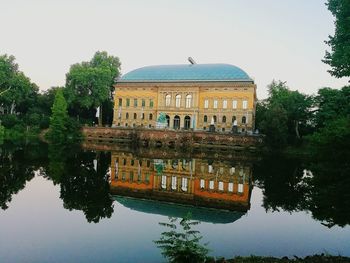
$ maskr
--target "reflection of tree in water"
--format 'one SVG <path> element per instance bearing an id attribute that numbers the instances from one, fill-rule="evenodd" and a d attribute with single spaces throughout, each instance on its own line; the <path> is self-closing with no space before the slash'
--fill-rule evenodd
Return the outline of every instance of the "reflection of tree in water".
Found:
<path id="1" fill-rule="evenodd" d="M 350 223 L 350 194 L 348 189 L 350 189 L 350 166 L 345 156 L 338 156 L 335 158 L 327 155 L 327 158 L 305 163 L 304 164 L 300 161 L 274 157 L 265 159 L 255 167 L 254 174 L 258 184 L 263 189 L 264 195 L 263 206 L 268 210 L 277 210 L 282 209 L 289 212 L 306 210 L 311 212 L 314 219 L 321 221 L 326 226 L 331 227 L 335 225 L 344 226 Z M 309 169 L 312 173 L 308 175 L 304 169 Z"/>
<path id="2" fill-rule="evenodd" d="M 44 145 L 40 145 L 37 147 L 29 145 L 27 146 L 3 145 L 0 149 L 0 207 L 4 210 L 8 208 L 8 203 L 12 201 L 12 196 L 17 193 L 25 187 L 27 181 L 30 181 L 35 175 L 35 171 L 39 169 L 41 164 L 45 161 L 46 157 L 47 149 Z"/>
<path id="3" fill-rule="evenodd" d="M 100 219 L 111 216 L 113 212 L 113 202 L 109 196 L 108 170 L 110 163 L 110 153 L 98 153 L 90 152 L 83 152 L 76 150 L 72 150 L 68 151 L 68 148 L 56 147 L 50 149 L 50 162 L 48 171 L 50 177 L 55 182 L 60 183 L 61 188 L 61 192 L 60 196 L 63 200 L 65 208 L 71 210 L 75 209 L 83 211 L 88 222 L 93 222 L 97 223 Z"/>

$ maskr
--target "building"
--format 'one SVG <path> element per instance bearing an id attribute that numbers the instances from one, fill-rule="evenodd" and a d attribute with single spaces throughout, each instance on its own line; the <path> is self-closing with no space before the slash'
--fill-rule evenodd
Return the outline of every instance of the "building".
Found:
<path id="1" fill-rule="evenodd" d="M 187 64 L 183 65 L 164 65 L 143 67 L 132 71 L 122 76 L 115 85 L 115 102 L 113 127 L 140 127 L 155 128 L 158 116 L 163 112 L 166 116 L 168 129 L 201 130 L 208 130 L 211 124 L 215 126 L 216 131 L 227 132 L 234 130 L 240 132 L 250 132 L 254 131 L 255 112 L 257 99 L 256 94 L 256 86 L 253 80 L 241 69 L 235 66 L 227 64 Z"/>
<path id="2" fill-rule="evenodd" d="M 247 211 L 250 207 L 250 201 L 252 186 L 252 171 L 251 164 L 235 160 L 225 161 L 208 159 L 183 158 L 179 157 L 174 159 L 153 159 L 145 157 L 140 157 L 128 152 L 112 152 L 111 161 L 111 175 L 110 190 L 112 194 L 147 199 L 201 206 L 206 207 L 239 211 Z"/>

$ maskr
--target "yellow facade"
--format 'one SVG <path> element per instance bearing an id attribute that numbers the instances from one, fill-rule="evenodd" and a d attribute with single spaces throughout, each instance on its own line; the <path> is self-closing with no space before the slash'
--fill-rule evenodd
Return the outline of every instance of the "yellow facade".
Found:
<path id="1" fill-rule="evenodd" d="M 163 113 L 167 116 L 167 129 L 204 130 L 208 130 L 211 123 L 215 125 L 216 131 L 225 132 L 230 132 L 235 125 L 238 132 L 253 132 L 254 128 L 256 101 L 256 86 L 252 80 L 248 81 L 225 80 L 197 81 L 183 81 L 179 80 L 173 81 L 124 81 L 121 79 L 115 86 L 115 103 L 113 125 L 115 127 L 139 127 L 156 128 L 158 116 Z"/>

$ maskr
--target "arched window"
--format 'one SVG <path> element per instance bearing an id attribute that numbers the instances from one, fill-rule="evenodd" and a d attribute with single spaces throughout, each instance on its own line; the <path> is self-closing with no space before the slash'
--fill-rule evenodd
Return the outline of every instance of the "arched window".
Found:
<path id="1" fill-rule="evenodd" d="M 177 107 L 181 107 L 181 95 L 177 94 L 179 95 L 176 95 L 175 100 L 175 106 Z"/>
<path id="2" fill-rule="evenodd" d="M 222 118 L 222 122 L 225 123 L 226 123 L 226 116 L 223 116 Z"/>
<path id="3" fill-rule="evenodd" d="M 171 103 L 171 95 L 169 94 L 168 93 L 165 97 L 165 105 L 166 107 L 170 107 Z"/>
<path id="4" fill-rule="evenodd" d="M 246 124 L 246 117 L 244 115 L 242 118 L 242 124 Z"/>
<path id="5" fill-rule="evenodd" d="M 126 113 L 126 119 L 129 119 L 129 113 Z"/>
<path id="6" fill-rule="evenodd" d="M 192 94 L 191 96 L 190 94 L 186 96 L 186 108 L 191 108 L 192 104 Z"/>
<path id="7" fill-rule="evenodd" d="M 213 117 L 214 123 L 216 123 L 217 122 L 217 118 L 215 114 Z"/>
<path id="8" fill-rule="evenodd" d="M 208 119 L 207 115 L 204 115 L 204 122 L 207 122 L 208 120 Z"/>
<path id="9" fill-rule="evenodd" d="M 236 116 L 232 116 L 232 122 L 233 124 L 236 120 Z"/>
<path id="10" fill-rule="evenodd" d="M 145 118 L 145 114 L 143 112 L 141 115 L 141 119 L 144 120 Z"/>
<path id="11" fill-rule="evenodd" d="M 149 114 L 149 120 L 152 120 L 153 118 L 153 114 Z"/>
<path id="12" fill-rule="evenodd" d="M 137 113 L 134 113 L 134 119 L 137 119 Z"/>

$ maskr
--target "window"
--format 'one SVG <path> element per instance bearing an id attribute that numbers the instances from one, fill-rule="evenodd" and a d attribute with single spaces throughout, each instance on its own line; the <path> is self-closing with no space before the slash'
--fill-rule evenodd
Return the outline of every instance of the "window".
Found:
<path id="1" fill-rule="evenodd" d="M 200 181 L 200 188 L 203 189 L 205 188 L 205 181 L 206 180 L 202 179 Z"/>
<path id="2" fill-rule="evenodd" d="M 149 114 L 149 120 L 152 120 L 153 118 L 153 114 Z"/>
<path id="3" fill-rule="evenodd" d="M 161 180 L 161 187 L 162 189 L 166 189 L 166 179 L 167 179 L 165 175 L 162 175 Z"/>
<path id="4" fill-rule="evenodd" d="M 208 118 L 207 115 L 204 115 L 204 122 L 207 122 Z"/>
<path id="5" fill-rule="evenodd" d="M 246 124 L 246 117 L 244 115 L 242 118 L 242 124 Z"/>
<path id="6" fill-rule="evenodd" d="M 238 184 L 238 193 L 243 193 L 244 191 L 243 184 Z"/>
<path id="7" fill-rule="evenodd" d="M 149 107 L 152 108 L 153 108 L 154 104 L 153 99 L 150 99 L 149 103 Z"/>
<path id="8" fill-rule="evenodd" d="M 134 99 L 134 107 L 137 107 L 138 103 L 137 99 Z"/>
<path id="9" fill-rule="evenodd" d="M 215 99 L 213 103 L 213 108 L 216 109 L 218 108 L 218 101 Z"/>
<path id="10" fill-rule="evenodd" d="M 126 100 L 126 107 L 129 107 L 130 105 L 130 99 L 128 97 Z"/>
<path id="11" fill-rule="evenodd" d="M 126 113 L 126 119 L 129 119 L 129 113 Z"/>
<path id="12" fill-rule="evenodd" d="M 233 175 L 235 172 L 235 167 L 231 167 L 229 171 L 230 175 Z"/>
<path id="13" fill-rule="evenodd" d="M 126 178 L 126 174 L 124 170 L 122 173 L 122 180 L 124 181 Z"/>
<path id="14" fill-rule="evenodd" d="M 176 95 L 175 100 L 175 106 L 179 108 L 180 106 L 181 108 L 181 95 L 177 94 L 179 95 Z"/>
<path id="15" fill-rule="evenodd" d="M 217 122 L 217 118 L 215 114 L 213 117 L 214 123 L 216 123 Z"/>
<path id="16" fill-rule="evenodd" d="M 227 100 L 223 100 L 223 109 L 226 109 L 227 107 Z"/>
<path id="17" fill-rule="evenodd" d="M 208 173 L 213 173 L 213 166 L 212 165 L 208 165 Z"/>
<path id="18" fill-rule="evenodd" d="M 130 170 L 129 177 L 130 182 L 133 182 L 134 178 L 134 173 L 135 172 L 131 171 Z"/>
<path id="19" fill-rule="evenodd" d="M 208 108 L 209 106 L 209 101 L 207 98 L 204 102 L 204 108 Z"/>
<path id="20" fill-rule="evenodd" d="M 176 176 L 172 176 L 171 188 L 172 190 L 176 190 L 177 186 L 177 177 Z"/>
<path id="21" fill-rule="evenodd" d="M 229 192 L 233 192 L 233 184 L 231 181 L 228 185 L 228 190 Z"/>
<path id="22" fill-rule="evenodd" d="M 222 118 L 222 122 L 225 123 L 226 123 L 226 116 L 223 116 Z"/>
<path id="23" fill-rule="evenodd" d="M 137 180 L 139 184 L 140 182 L 141 184 L 142 179 L 142 175 L 140 171 L 138 174 Z"/>
<path id="24" fill-rule="evenodd" d="M 186 96 L 186 108 L 191 108 L 192 104 L 192 94 L 191 96 L 190 94 Z"/>
<path id="25" fill-rule="evenodd" d="M 142 99 L 142 107 L 145 107 L 145 99 Z"/>
<path id="26" fill-rule="evenodd" d="M 134 119 L 137 119 L 137 113 L 134 113 Z"/>
<path id="27" fill-rule="evenodd" d="M 119 104 L 118 104 L 121 108 L 122 104 L 122 98 L 119 98 Z"/>
<path id="28" fill-rule="evenodd" d="M 144 120 L 145 118 L 145 114 L 143 112 L 141 115 L 141 119 Z"/>
<path id="29" fill-rule="evenodd" d="M 212 190 L 214 189 L 214 181 L 212 180 L 210 181 L 209 182 L 209 189 Z"/>
<path id="30" fill-rule="evenodd" d="M 134 159 L 131 159 L 130 162 L 131 166 L 134 166 Z"/>
<path id="31" fill-rule="evenodd" d="M 218 184 L 218 189 L 221 191 L 225 190 L 224 189 L 224 183 L 220 181 Z"/>
<path id="32" fill-rule="evenodd" d="M 243 100 L 242 105 L 242 106 L 243 109 L 247 109 L 248 103 L 248 101 L 247 100 Z"/>
<path id="33" fill-rule="evenodd" d="M 232 103 L 232 107 L 233 109 L 237 109 L 237 100 L 233 100 Z"/>
<path id="34" fill-rule="evenodd" d="M 182 178 L 182 188 L 181 186 L 182 191 L 187 191 L 188 187 L 188 182 L 187 178 Z"/>
<path id="35" fill-rule="evenodd" d="M 170 107 L 171 103 L 171 95 L 169 94 L 168 93 L 165 97 L 165 105 L 166 107 Z"/>

